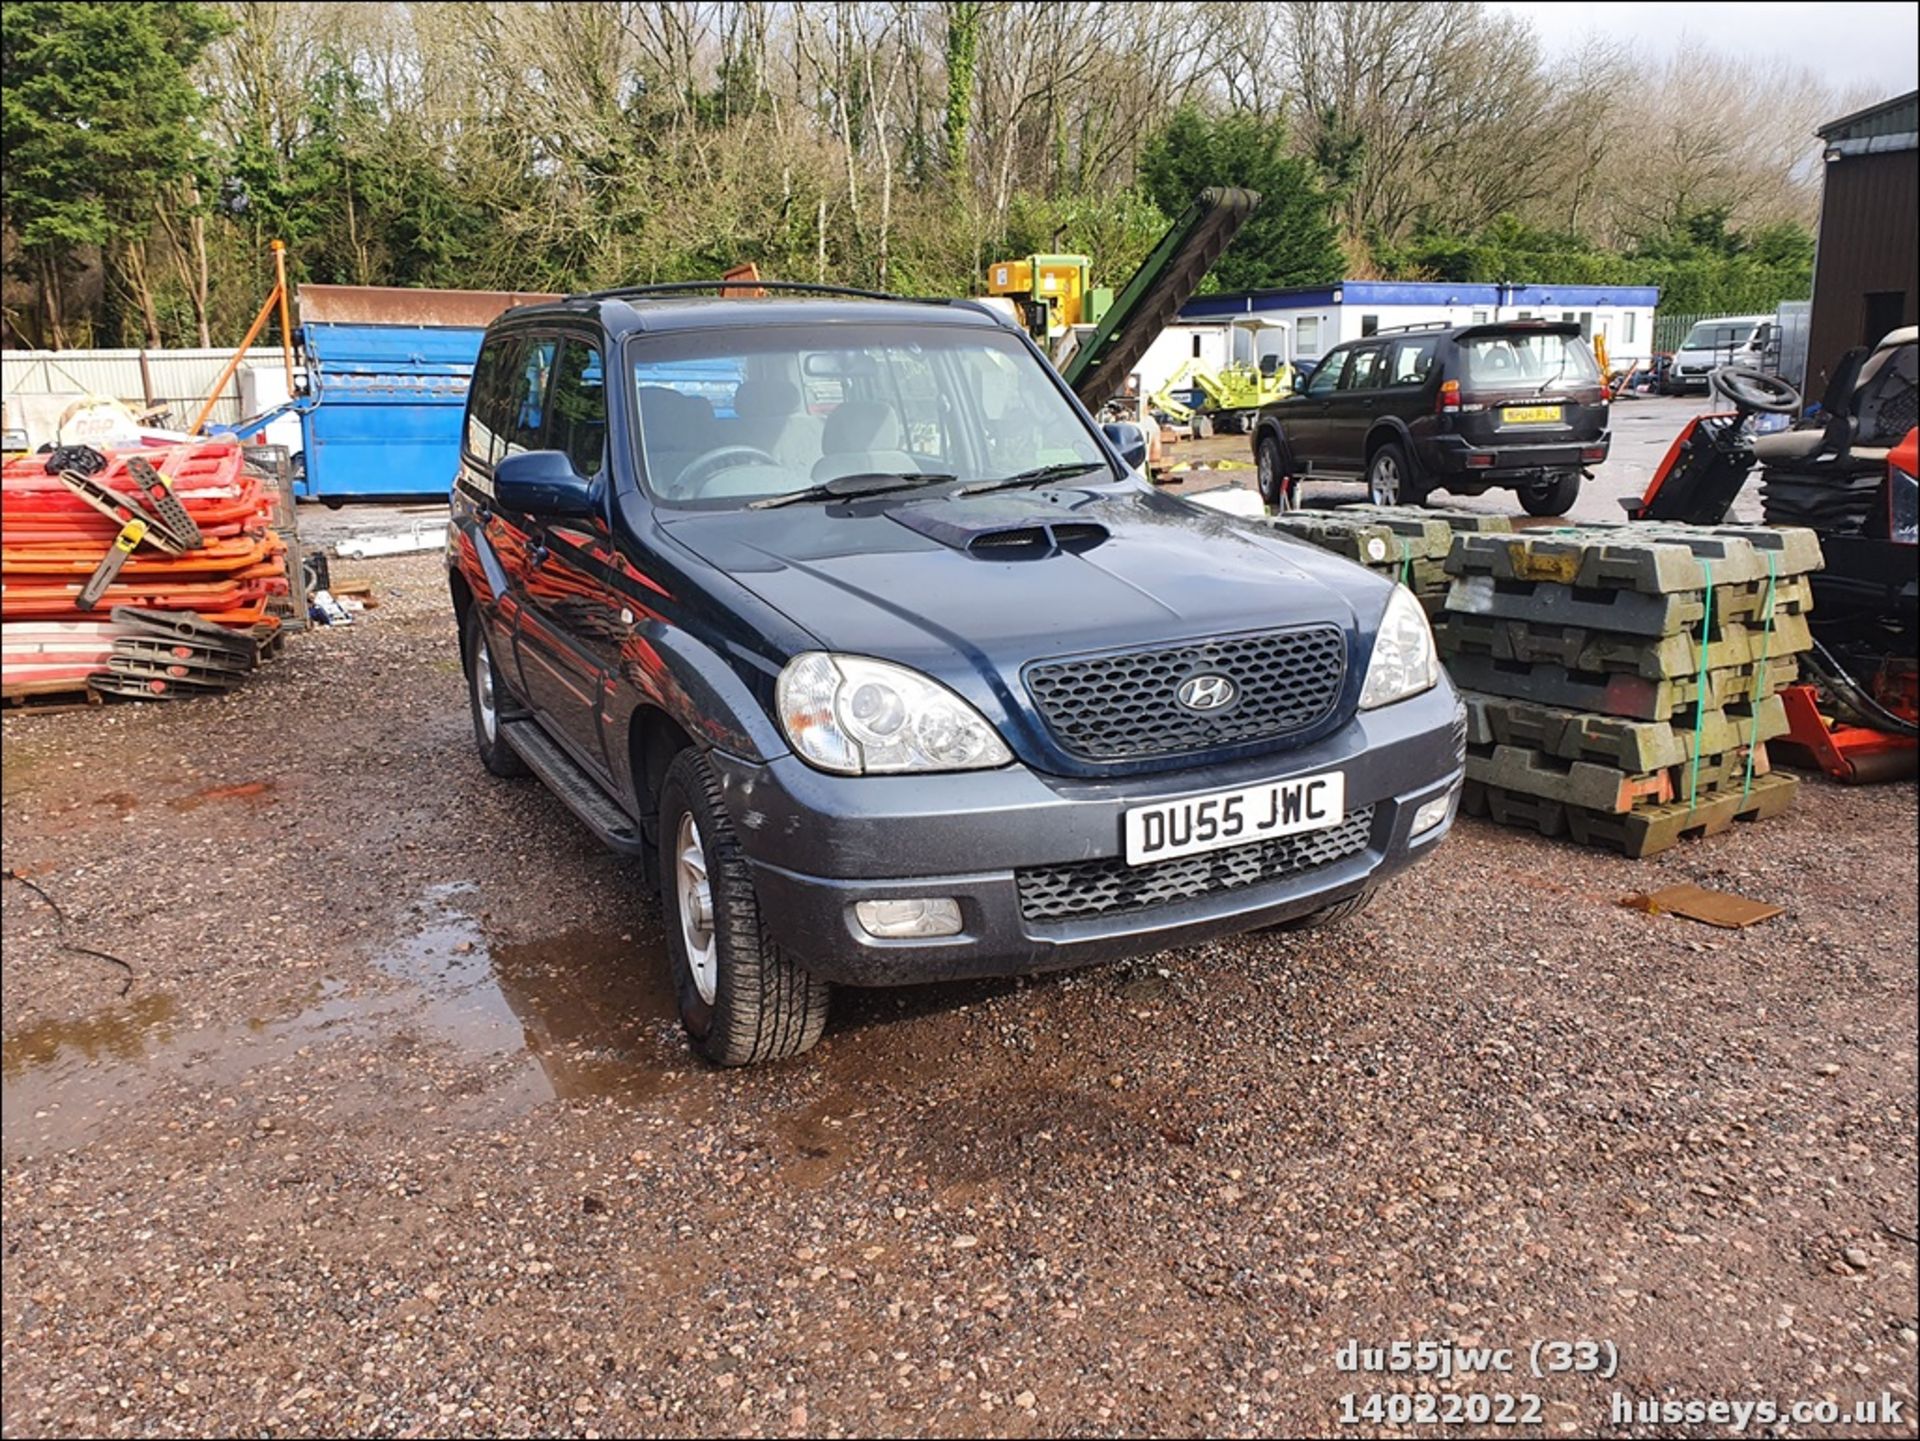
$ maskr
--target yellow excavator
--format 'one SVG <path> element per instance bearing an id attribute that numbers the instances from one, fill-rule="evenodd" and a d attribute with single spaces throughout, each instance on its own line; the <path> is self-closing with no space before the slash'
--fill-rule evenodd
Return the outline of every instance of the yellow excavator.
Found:
<path id="1" fill-rule="evenodd" d="M 1149 398 L 1150 406 L 1177 424 L 1189 426 L 1196 439 L 1215 432 L 1240 433 L 1249 428 L 1258 409 L 1291 393 L 1290 328 L 1287 322 L 1248 315 L 1229 322 L 1229 355 L 1233 354 L 1232 332 L 1245 331 L 1249 337 L 1247 353 L 1256 359 L 1244 362 L 1232 359 L 1217 368 L 1204 368 L 1198 360 L 1186 360 Z M 1283 333 L 1281 353 L 1260 355 L 1260 333 L 1276 329 Z M 1190 402 L 1196 388 L 1203 398 L 1198 406 Z"/>
<path id="2" fill-rule="evenodd" d="M 987 303 L 1024 327 L 1052 358 L 1072 390 L 1095 414 L 1126 389 L 1136 364 L 1165 327 L 1177 321 L 1179 311 L 1260 202 L 1258 192 L 1232 187 L 1210 187 L 1172 224 L 1119 293 L 1093 285 L 1088 257 L 1069 254 L 1041 254 L 994 263 L 986 276 Z"/>

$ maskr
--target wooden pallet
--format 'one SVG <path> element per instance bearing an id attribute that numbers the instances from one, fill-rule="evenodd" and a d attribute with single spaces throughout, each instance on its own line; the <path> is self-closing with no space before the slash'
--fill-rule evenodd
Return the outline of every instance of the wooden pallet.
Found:
<path id="1" fill-rule="evenodd" d="M 23 681 L 0 685 L 0 701 L 7 709 L 49 713 L 93 708 L 103 704 L 103 697 L 84 681 L 63 678 L 53 680 Z"/>
<path id="2" fill-rule="evenodd" d="M 1468 779 L 1461 800 L 1462 813 L 1533 831 L 1547 837 L 1564 837 L 1580 845 L 1613 850 L 1635 859 L 1660 853 L 1685 840 L 1722 833 L 1738 821 L 1764 820 L 1780 815 L 1790 807 L 1799 787 L 1796 778 L 1775 774 L 1755 777 L 1750 792 L 1741 786 L 1703 797 L 1692 807 L 1681 801 L 1612 815 L 1537 796 L 1502 790 Z"/>

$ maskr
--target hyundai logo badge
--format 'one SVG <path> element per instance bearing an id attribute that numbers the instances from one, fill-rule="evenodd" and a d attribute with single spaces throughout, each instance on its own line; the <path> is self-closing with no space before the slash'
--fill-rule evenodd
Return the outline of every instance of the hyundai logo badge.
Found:
<path id="1" fill-rule="evenodd" d="M 1220 709 L 1231 703 L 1237 695 L 1237 689 L 1233 681 L 1223 675 L 1204 674 L 1191 677 L 1181 683 L 1176 694 L 1181 706 L 1194 711 L 1211 711 Z"/>

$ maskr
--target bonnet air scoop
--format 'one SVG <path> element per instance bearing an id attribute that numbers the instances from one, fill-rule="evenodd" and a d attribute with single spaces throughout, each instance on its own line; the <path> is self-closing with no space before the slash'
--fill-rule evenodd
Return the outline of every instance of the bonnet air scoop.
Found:
<path id="1" fill-rule="evenodd" d="M 1106 525 L 1075 515 L 1070 508 L 1036 495 L 946 499 L 927 504 L 904 504 L 888 511 L 889 519 L 940 544 L 985 560 L 1039 559 L 1058 553 L 1079 553 L 1092 549 L 1110 537 Z"/>

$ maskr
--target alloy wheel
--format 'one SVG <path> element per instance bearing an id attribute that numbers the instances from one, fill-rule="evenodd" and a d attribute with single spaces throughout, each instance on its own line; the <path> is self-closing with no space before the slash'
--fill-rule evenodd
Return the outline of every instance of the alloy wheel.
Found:
<path id="1" fill-rule="evenodd" d="M 1391 454 L 1383 454 L 1376 458 L 1369 475 L 1369 497 L 1372 503 L 1379 505 L 1398 505 L 1400 496 L 1401 480 L 1396 459 Z"/>
<path id="2" fill-rule="evenodd" d="M 473 661 L 474 675 L 474 697 L 483 733 L 489 745 L 497 739 L 497 719 L 494 690 L 494 681 L 490 661 L 490 652 L 483 630 L 477 636 Z"/>
<path id="3" fill-rule="evenodd" d="M 687 959 L 699 998 L 704 1004 L 713 1005 L 717 994 L 717 952 L 712 895 L 704 846 L 692 812 L 681 815 L 676 843 L 675 880 L 678 916 Z"/>

